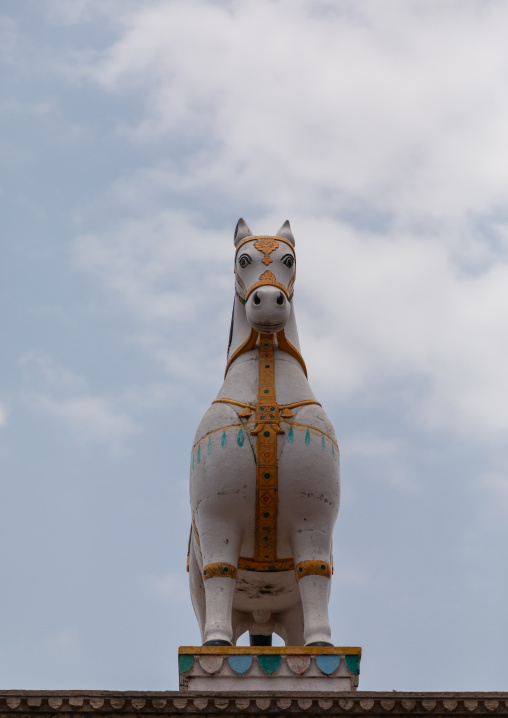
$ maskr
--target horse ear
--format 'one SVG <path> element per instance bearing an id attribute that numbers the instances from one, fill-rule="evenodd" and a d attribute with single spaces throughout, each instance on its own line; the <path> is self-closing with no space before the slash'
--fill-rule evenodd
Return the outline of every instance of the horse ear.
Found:
<path id="1" fill-rule="evenodd" d="M 277 235 L 286 239 L 291 242 L 292 245 L 295 246 L 295 240 L 292 233 L 290 225 L 289 220 L 286 220 L 277 233 Z"/>
<path id="2" fill-rule="evenodd" d="M 236 247 L 239 242 L 243 239 L 247 237 L 252 236 L 252 232 L 244 220 L 240 218 L 237 223 L 235 230 L 234 237 L 234 243 Z"/>

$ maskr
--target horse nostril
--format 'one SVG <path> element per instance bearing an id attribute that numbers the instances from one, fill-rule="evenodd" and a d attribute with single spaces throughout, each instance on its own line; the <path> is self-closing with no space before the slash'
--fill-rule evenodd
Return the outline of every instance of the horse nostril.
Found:
<path id="1" fill-rule="evenodd" d="M 261 302 L 261 301 L 257 292 L 254 295 L 253 301 L 255 305 L 259 305 Z"/>
<path id="2" fill-rule="evenodd" d="M 279 305 L 283 305 L 284 301 L 284 297 L 282 293 L 280 293 L 278 298 L 277 299 L 277 304 Z"/>

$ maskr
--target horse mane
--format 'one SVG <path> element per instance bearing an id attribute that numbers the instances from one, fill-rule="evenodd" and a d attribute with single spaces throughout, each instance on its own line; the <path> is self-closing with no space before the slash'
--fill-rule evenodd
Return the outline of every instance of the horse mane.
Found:
<path id="1" fill-rule="evenodd" d="M 229 336 L 228 346 L 227 351 L 227 357 L 229 356 L 230 348 L 232 343 L 233 333 L 234 316 L 235 302 L 236 297 L 234 297 L 233 303 L 233 307 L 231 321 Z"/>

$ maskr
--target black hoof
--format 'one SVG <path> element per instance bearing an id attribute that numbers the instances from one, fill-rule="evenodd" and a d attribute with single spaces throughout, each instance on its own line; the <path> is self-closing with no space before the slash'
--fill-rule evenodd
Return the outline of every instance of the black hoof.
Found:
<path id="1" fill-rule="evenodd" d="M 250 634 L 250 646 L 272 646 L 272 634 L 267 635 L 257 634 Z"/>
<path id="2" fill-rule="evenodd" d="M 328 642 L 316 641 L 318 642 L 313 642 L 305 645 L 308 647 L 333 647 L 333 644 Z"/>
<path id="3" fill-rule="evenodd" d="M 229 642 L 224 640 L 209 640 L 204 643 L 203 646 L 232 646 L 232 643 Z"/>

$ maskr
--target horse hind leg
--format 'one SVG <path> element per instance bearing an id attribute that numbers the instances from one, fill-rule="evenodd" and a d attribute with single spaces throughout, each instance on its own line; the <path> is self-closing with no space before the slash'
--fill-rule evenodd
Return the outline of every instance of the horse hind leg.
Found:
<path id="1" fill-rule="evenodd" d="M 216 529 L 213 535 L 214 540 L 208 543 L 206 534 L 201 537 L 201 548 L 203 556 L 203 566 L 202 573 L 206 605 L 206 617 L 203 635 L 203 645 L 232 645 L 234 637 L 233 615 L 233 601 L 236 584 L 239 549 L 239 531 L 226 527 Z"/>
<path id="2" fill-rule="evenodd" d="M 303 611 L 304 640 L 306 645 L 317 645 L 332 646 L 328 610 L 331 582 L 331 567 L 329 562 L 331 553 L 330 537 L 326 532 L 316 529 L 298 533 L 295 538 L 295 550 L 294 554 L 296 579 L 298 583 Z"/>
<path id="3" fill-rule="evenodd" d="M 285 642 L 286 646 L 304 646 L 304 633 L 303 629 L 304 623 L 304 617 L 302 604 L 300 601 L 288 609 L 279 613 L 277 617 L 277 622 L 275 627 L 275 631 Z"/>

